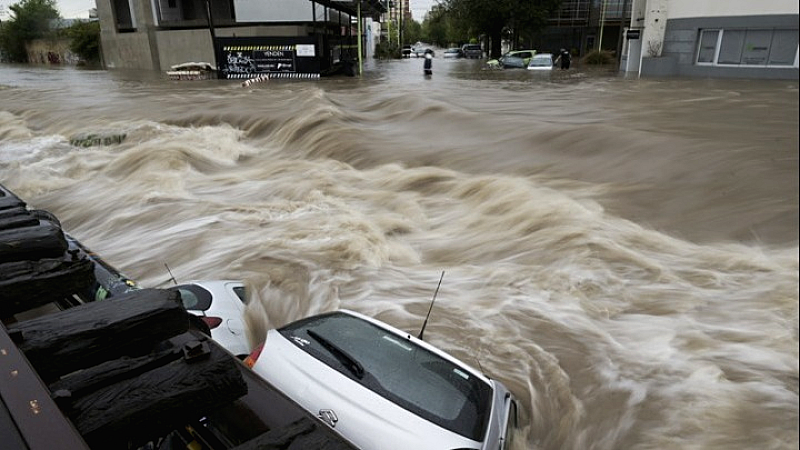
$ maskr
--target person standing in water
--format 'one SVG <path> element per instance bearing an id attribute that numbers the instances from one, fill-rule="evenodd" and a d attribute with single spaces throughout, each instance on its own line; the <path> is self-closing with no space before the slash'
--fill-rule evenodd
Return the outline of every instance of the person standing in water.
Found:
<path id="1" fill-rule="evenodd" d="M 433 57 L 432 52 L 429 48 L 425 52 L 424 59 L 425 57 L 424 64 L 424 74 L 430 76 L 428 75 L 432 75 L 432 61 Z"/>
<path id="2" fill-rule="evenodd" d="M 553 64 L 558 64 L 560 60 L 560 66 L 563 71 L 569 69 L 571 60 L 571 55 L 569 51 L 563 48 L 559 51 L 559 55 Z"/>

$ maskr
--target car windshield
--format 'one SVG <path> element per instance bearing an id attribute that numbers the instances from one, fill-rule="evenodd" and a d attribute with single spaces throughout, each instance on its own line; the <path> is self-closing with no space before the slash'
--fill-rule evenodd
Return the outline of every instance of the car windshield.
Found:
<path id="1" fill-rule="evenodd" d="M 344 313 L 336 312 L 295 322 L 279 330 L 281 334 L 300 348 L 358 383 L 409 411 L 446 429 L 473 440 L 482 441 L 488 424 L 491 405 L 492 388 L 485 382 L 446 359 L 372 323 Z"/>
<path id="2" fill-rule="evenodd" d="M 552 64 L 552 59 L 548 57 L 538 58 L 539 57 L 532 59 L 530 63 L 530 66 L 540 66 L 544 67 L 553 65 Z"/>
<path id="3" fill-rule="evenodd" d="M 182 304 L 186 310 L 203 311 L 210 309 L 212 302 L 212 294 L 206 290 L 196 285 L 178 285 L 180 286 L 171 287 L 170 290 L 176 290 L 180 293 Z"/>

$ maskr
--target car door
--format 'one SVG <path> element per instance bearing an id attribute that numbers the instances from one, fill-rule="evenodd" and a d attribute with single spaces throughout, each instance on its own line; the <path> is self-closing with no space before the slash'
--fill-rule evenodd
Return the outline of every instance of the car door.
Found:
<path id="1" fill-rule="evenodd" d="M 224 290 L 230 301 L 225 303 L 227 308 L 232 308 L 226 319 L 226 326 L 230 333 L 238 337 L 245 337 L 244 317 L 246 297 L 243 284 L 236 282 L 229 282 L 225 284 Z"/>
<path id="2" fill-rule="evenodd" d="M 500 450 L 505 450 L 514 448 L 514 442 L 520 427 L 519 426 L 518 407 L 516 401 L 513 396 L 510 395 L 506 397 L 503 431 L 503 435 L 501 438 Z"/>

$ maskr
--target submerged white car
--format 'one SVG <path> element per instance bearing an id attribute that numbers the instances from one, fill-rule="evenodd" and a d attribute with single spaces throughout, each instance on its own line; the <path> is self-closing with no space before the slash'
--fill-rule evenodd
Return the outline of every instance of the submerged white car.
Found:
<path id="1" fill-rule="evenodd" d="M 266 341 L 244 361 L 258 374 L 355 445 L 365 450 L 455 449 L 509 449 L 518 424 L 516 400 L 503 384 L 490 378 L 446 353 L 425 342 L 375 319 L 348 310 L 341 310 L 307 318 L 268 332 Z"/>
<path id="2" fill-rule="evenodd" d="M 553 55 L 549 53 L 541 53 L 536 55 L 529 61 L 527 69 L 530 70 L 543 70 L 548 71 L 553 69 L 554 62 Z"/>
<path id="3" fill-rule="evenodd" d="M 249 355 L 252 350 L 246 335 L 243 316 L 245 311 L 245 304 L 246 300 L 244 284 L 240 281 L 226 280 L 210 280 L 208 281 L 193 281 L 168 288 L 172 290 L 176 290 L 180 293 L 183 305 L 189 313 L 199 317 L 209 327 L 211 337 L 224 348 L 239 358 L 243 359 Z"/>

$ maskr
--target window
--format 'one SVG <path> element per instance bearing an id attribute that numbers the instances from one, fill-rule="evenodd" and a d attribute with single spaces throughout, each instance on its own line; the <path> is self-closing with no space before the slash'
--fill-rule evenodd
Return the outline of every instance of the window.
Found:
<path id="1" fill-rule="evenodd" d="M 724 39 L 721 44 L 718 60 L 718 64 L 740 64 L 741 62 L 743 46 L 744 46 L 746 32 L 743 30 L 727 30 L 724 35 Z"/>
<path id="2" fill-rule="evenodd" d="M 242 302 L 242 303 L 246 303 L 246 297 L 245 288 L 241 286 L 238 286 L 233 288 L 233 290 L 236 295 Z"/>
<path id="3" fill-rule="evenodd" d="M 758 67 L 798 66 L 798 30 L 794 29 L 727 29 L 723 30 L 700 30 L 696 62 L 701 65 L 712 65 Z"/>
<path id="4" fill-rule="evenodd" d="M 742 53 L 742 64 L 749 65 L 766 65 L 769 52 L 772 34 L 772 30 L 747 30 Z M 723 41 L 726 39 L 723 35 Z"/>
<path id="5" fill-rule="evenodd" d="M 168 289 L 173 290 L 177 290 L 180 294 L 182 303 L 185 309 L 195 311 L 203 311 L 207 310 L 211 307 L 212 297 L 211 293 L 204 289 L 194 285 L 181 285 L 174 287 Z"/>
<path id="6" fill-rule="evenodd" d="M 719 30 L 702 30 L 701 34 L 698 58 L 698 63 L 708 63 L 713 62 L 716 48 L 718 40 Z"/>
<path id="7" fill-rule="evenodd" d="M 113 0 L 112 5 L 117 31 L 134 31 L 135 27 L 132 16 L 131 8 L 128 0 Z"/>
<path id="8" fill-rule="evenodd" d="M 798 30 L 775 30 L 772 39 L 768 65 L 776 65 L 797 66 L 798 40 Z"/>
<path id="9" fill-rule="evenodd" d="M 505 445 L 503 445 L 503 449 L 512 449 L 516 447 L 515 440 L 516 435 L 519 431 L 519 421 L 516 402 L 512 399 L 510 399 L 508 414 L 505 432 Z"/>

